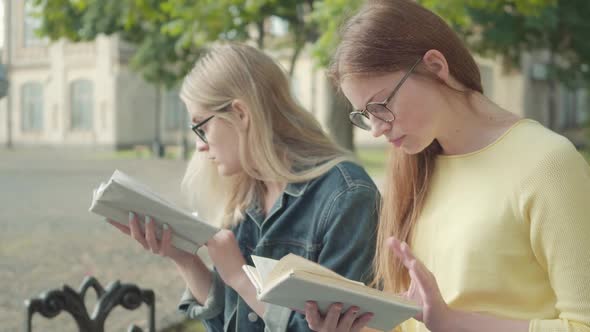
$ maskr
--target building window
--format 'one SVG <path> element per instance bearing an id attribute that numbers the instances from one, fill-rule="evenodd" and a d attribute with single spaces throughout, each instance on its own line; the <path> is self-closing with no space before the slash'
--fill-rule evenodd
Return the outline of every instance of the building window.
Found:
<path id="1" fill-rule="evenodd" d="M 24 34 L 23 39 L 24 47 L 30 47 L 43 46 L 45 45 L 45 41 L 39 37 L 37 35 L 35 31 L 41 27 L 41 19 L 35 16 L 36 10 L 33 4 L 33 0 L 25 0 L 24 5 L 24 16 L 23 20 L 24 24 Z"/>
<path id="2" fill-rule="evenodd" d="M 24 83 L 22 87 L 21 94 L 22 99 L 21 126 L 23 131 L 37 131 L 43 129 L 43 88 L 41 83 L 35 82 Z"/>
<path id="3" fill-rule="evenodd" d="M 71 118 L 71 128 L 74 129 L 90 130 L 93 126 L 93 108 L 94 104 L 93 87 L 93 83 L 88 80 L 77 80 L 71 83 L 70 96 Z"/>
<path id="4" fill-rule="evenodd" d="M 183 103 L 180 99 L 177 90 L 169 90 L 165 92 L 164 98 L 164 102 L 165 124 L 167 130 L 178 130 L 188 125 L 188 117 L 187 112 Z"/>

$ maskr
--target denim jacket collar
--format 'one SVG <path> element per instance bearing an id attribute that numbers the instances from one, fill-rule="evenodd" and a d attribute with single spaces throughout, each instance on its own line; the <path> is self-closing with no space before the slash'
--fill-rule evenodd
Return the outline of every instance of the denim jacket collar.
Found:
<path id="1" fill-rule="evenodd" d="M 309 185 L 310 181 L 305 181 L 307 182 L 295 183 L 289 183 L 286 187 L 284 191 L 287 194 L 294 197 L 299 197 L 303 195 L 307 189 L 308 185 Z"/>
<path id="2" fill-rule="evenodd" d="M 295 183 L 289 183 L 286 187 L 284 191 L 279 198 L 277 202 L 271 209 L 267 217 L 265 215 L 259 201 L 255 202 L 248 207 L 245 212 L 248 216 L 258 224 L 261 225 L 270 217 L 277 211 L 281 209 L 284 203 L 285 194 L 289 195 L 293 197 L 301 197 L 306 191 L 309 185 L 310 181 Z"/>

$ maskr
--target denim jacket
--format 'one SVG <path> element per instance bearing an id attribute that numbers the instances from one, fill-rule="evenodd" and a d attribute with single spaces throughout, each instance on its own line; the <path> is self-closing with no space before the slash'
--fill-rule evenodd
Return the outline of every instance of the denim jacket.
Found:
<path id="1" fill-rule="evenodd" d="M 365 282 L 371 278 L 371 265 L 374 254 L 376 229 L 378 216 L 379 195 L 375 184 L 362 168 L 350 162 L 341 162 L 324 175 L 307 182 L 289 184 L 266 217 L 258 203 L 247 208 L 245 219 L 232 229 L 247 263 L 253 265 L 250 254 L 272 258 L 278 260 L 290 252 L 316 262 L 348 278 Z M 293 331 L 310 331 L 304 316 L 287 308 L 267 304 L 264 317 L 259 317 L 233 289 L 225 285 L 216 271 L 212 271 L 213 281 L 206 302 L 201 306 L 187 289 L 181 299 L 179 310 L 191 318 L 202 320 L 208 331 L 270 331 L 274 332 Z"/>

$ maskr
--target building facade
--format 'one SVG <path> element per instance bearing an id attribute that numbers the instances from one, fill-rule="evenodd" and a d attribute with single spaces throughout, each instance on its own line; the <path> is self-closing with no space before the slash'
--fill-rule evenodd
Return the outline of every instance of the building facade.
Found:
<path id="1" fill-rule="evenodd" d="M 178 145 L 184 137 L 192 138 L 187 128 L 188 118 L 176 91 L 161 91 L 159 97 L 156 88 L 143 80 L 129 68 L 128 62 L 133 53 L 133 48 L 115 36 L 100 36 L 93 42 L 73 43 L 62 40 L 53 43 L 37 38 L 34 32 L 39 23 L 30 13 L 29 1 L 5 1 L 6 29 L 2 60 L 5 64 L 10 86 L 7 97 L 0 100 L 0 145 L 10 140 L 14 146 L 68 146 L 115 149 L 132 147 L 136 145 L 150 145 L 157 139 L 168 145 Z M 522 116 L 535 119 L 545 124 L 549 121 L 547 96 L 548 85 L 543 75 L 542 57 L 523 56 L 523 71 L 506 72 L 500 62 L 493 59 L 475 58 L 481 70 L 485 94 L 502 107 Z M 315 114 L 324 126 L 329 118 L 327 113 L 331 108 L 330 84 L 323 70 L 316 67 L 311 55 L 311 50 L 305 49 L 299 58 L 292 80 L 293 92 L 303 106 Z M 571 91 L 559 86 L 556 101 L 555 129 L 560 130 L 578 126 L 588 121 L 588 106 L 586 90 Z M 384 143 L 372 138 L 368 132 L 358 131 L 354 133 L 355 143 L 362 145 Z M 276 52 L 272 54 L 287 68 L 289 52 Z"/>
<path id="2" fill-rule="evenodd" d="M 6 31 L 2 57 L 5 64 L 10 85 L 7 98 L 3 98 L 1 107 L 5 110 L 0 113 L 0 142 L 6 142 L 9 134 L 14 146 L 60 146 L 110 148 L 124 148 L 139 144 L 151 144 L 155 137 L 155 126 L 159 122 L 161 139 L 166 143 L 172 143 L 178 140 L 179 133 L 186 132 L 186 114 L 175 92 L 162 91 L 161 98 L 157 98 L 157 89 L 130 70 L 128 63 L 133 51 L 132 47 L 116 37 L 99 36 L 94 42 L 74 43 L 63 40 L 51 43 L 36 36 L 33 31 L 38 27 L 38 21 L 30 15 L 31 10 L 26 1 L 5 1 L 6 27 L 11 31 Z M 162 102 L 159 113 L 156 103 L 158 99 Z M 157 114 L 161 118 L 156 121 Z"/>

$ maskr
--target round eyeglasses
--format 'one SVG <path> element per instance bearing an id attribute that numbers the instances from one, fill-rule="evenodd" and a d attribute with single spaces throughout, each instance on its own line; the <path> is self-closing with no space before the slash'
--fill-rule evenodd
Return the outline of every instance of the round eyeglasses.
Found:
<path id="1" fill-rule="evenodd" d="M 391 94 L 387 98 L 384 102 L 371 102 L 367 104 L 363 110 L 358 111 L 354 111 L 349 114 L 349 119 L 353 125 L 364 130 L 370 131 L 372 127 L 370 117 L 370 115 L 384 122 L 389 123 L 393 122 L 395 119 L 395 114 L 387 106 L 410 75 L 421 61 L 423 57 L 420 57 L 413 65 L 395 87 Z"/>

